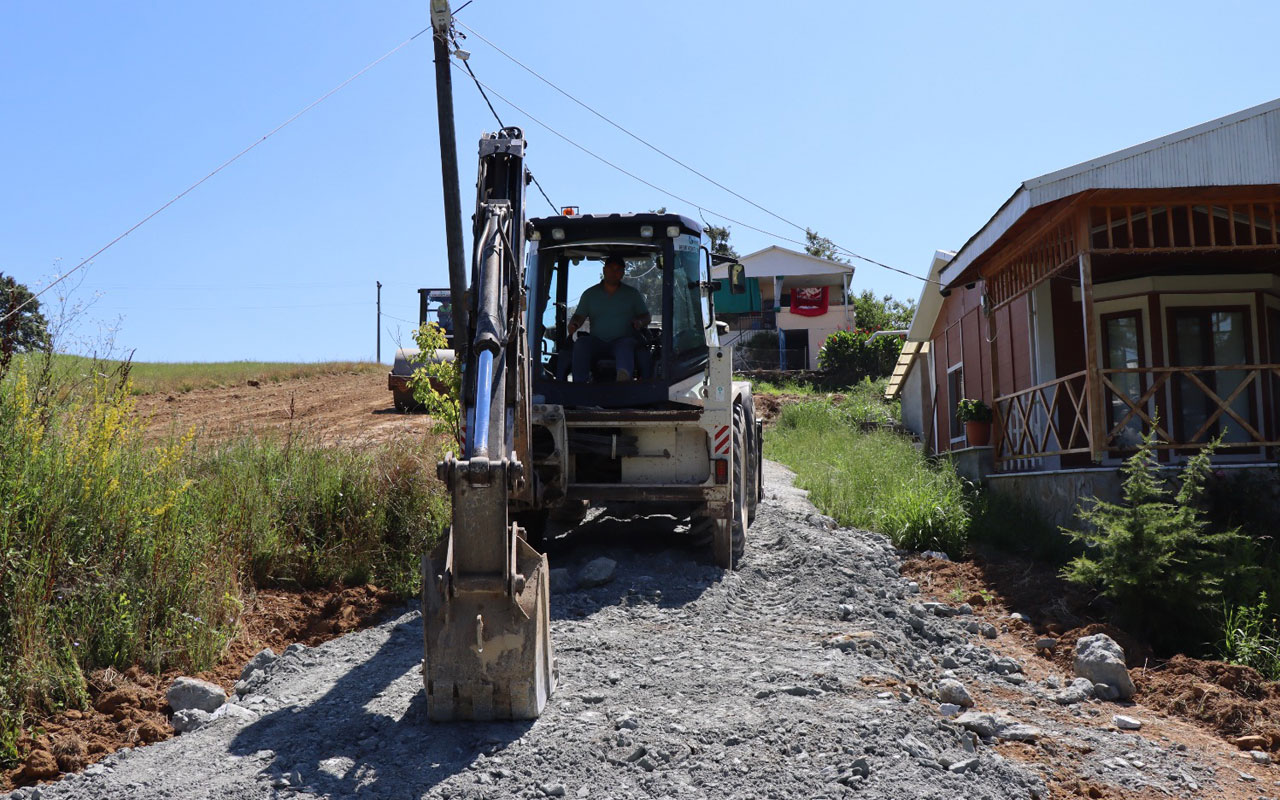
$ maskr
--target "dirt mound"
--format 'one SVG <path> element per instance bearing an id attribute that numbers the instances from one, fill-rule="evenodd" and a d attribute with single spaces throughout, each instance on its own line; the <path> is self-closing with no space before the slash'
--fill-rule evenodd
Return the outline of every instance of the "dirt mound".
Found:
<path id="1" fill-rule="evenodd" d="M 1146 671 L 1137 698 L 1146 705 L 1176 715 L 1196 720 L 1222 736 L 1233 738 L 1248 735 L 1262 736 L 1267 740 L 1267 750 L 1280 750 L 1280 684 L 1267 681 L 1253 669 L 1221 662 L 1197 660 L 1183 656 L 1176 656 L 1157 668 Z"/>

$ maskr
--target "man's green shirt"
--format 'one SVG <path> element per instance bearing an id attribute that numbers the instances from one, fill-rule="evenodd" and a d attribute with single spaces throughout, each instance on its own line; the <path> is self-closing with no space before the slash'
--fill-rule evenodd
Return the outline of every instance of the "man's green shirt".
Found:
<path id="1" fill-rule="evenodd" d="M 635 288 L 622 282 L 611 296 L 600 283 L 585 289 L 574 314 L 589 319 L 591 328 L 590 332 L 593 337 L 608 342 L 629 334 L 632 329 L 632 321 L 637 317 L 648 313 L 643 295 Z"/>

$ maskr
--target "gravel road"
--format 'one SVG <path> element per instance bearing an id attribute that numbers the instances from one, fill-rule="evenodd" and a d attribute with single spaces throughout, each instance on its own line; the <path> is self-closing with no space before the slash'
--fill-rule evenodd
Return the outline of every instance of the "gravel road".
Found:
<path id="1" fill-rule="evenodd" d="M 1008 743 L 1091 753 L 1080 775 L 1093 769 L 1115 786 L 1124 763 L 1143 785 L 1177 797 L 1213 783 L 1188 754 L 1106 726 L 1088 700 L 1065 708 L 1051 700 L 1055 680 L 1027 681 L 1018 664 L 987 651 L 982 629 L 966 611 L 919 603 L 912 584 L 899 576 L 899 556 L 881 535 L 841 528 L 815 511 L 785 468 L 766 462 L 766 497 L 749 535 L 746 564 L 735 574 L 719 571 L 671 520 L 597 517 L 569 539 L 552 542 L 552 565 L 575 571 L 602 554 L 619 562 L 611 583 L 553 594 L 553 633 L 561 682 L 544 715 L 534 723 L 428 724 L 420 675 L 421 621 L 417 612 L 313 648 L 295 645 L 270 667 L 266 681 L 212 724 L 156 745 L 116 754 L 80 774 L 40 788 L 39 798 L 256 798 L 260 797 L 487 798 L 560 796 L 602 798 L 806 798 L 827 797 L 950 798 L 1047 798 L 1045 763 L 1009 757 Z M 961 716 L 938 705 L 939 683 L 951 677 L 973 690 L 994 684 L 1028 702 Z M 1007 709 L 1014 706 L 1046 712 L 1015 719 Z M 30 788 L 11 797 L 32 798 Z"/>

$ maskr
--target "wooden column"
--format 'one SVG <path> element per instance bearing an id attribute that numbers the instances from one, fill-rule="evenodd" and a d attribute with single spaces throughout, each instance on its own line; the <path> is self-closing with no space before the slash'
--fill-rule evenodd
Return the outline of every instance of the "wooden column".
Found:
<path id="1" fill-rule="evenodd" d="M 998 405 L 996 399 L 999 395 L 999 378 L 997 337 L 1001 334 L 997 322 L 997 312 L 993 312 L 987 300 L 985 279 L 980 285 L 980 330 L 984 335 L 988 344 L 988 352 L 990 383 L 990 405 L 993 411 L 991 446 L 996 469 L 999 470 L 1000 462 L 1002 423 L 999 417 Z M 1005 326 L 1006 334 L 1011 326 Z M 1005 344 L 1011 346 L 1011 340 Z"/>
<path id="2" fill-rule="evenodd" d="M 1088 401 L 1088 423 L 1091 457 L 1094 462 L 1100 462 L 1105 454 L 1105 441 L 1103 395 L 1099 361 L 1100 337 L 1097 318 L 1094 311 L 1091 251 L 1082 247 L 1078 255 L 1081 290 L 1085 352 L 1086 380 L 1086 389 Z"/>

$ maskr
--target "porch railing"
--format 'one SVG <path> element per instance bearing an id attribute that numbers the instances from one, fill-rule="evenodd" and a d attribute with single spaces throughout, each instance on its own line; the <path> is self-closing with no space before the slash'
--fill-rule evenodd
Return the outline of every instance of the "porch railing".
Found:
<path id="1" fill-rule="evenodd" d="M 1105 401 L 1118 411 L 1118 419 L 1106 429 L 1104 445 L 1109 449 L 1132 449 L 1132 443 L 1121 440 L 1125 432 L 1132 429 L 1132 423 L 1139 423 L 1144 431 L 1154 430 L 1159 440 L 1155 449 L 1193 449 L 1205 446 L 1215 435 L 1220 426 L 1234 423 L 1246 438 L 1221 442 L 1220 449 L 1271 447 L 1280 445 L 1275 435 L 1275 419 L 1263 411 L 1266 399 L 1271 399 L 1279 385 L 1264 386 L 1268 378 L 1280 379 L 1280 364 L 1244 364 L 1239 365 L 1121 368 L 1101 370 Z M 1189 400 L 1185 397 L 1173 398 L 1174 392 L 1184 393 L 1188 388 L 1192 390 L 1190 399 L 1198 403 L 1207 400 L 1204 419 L 1194 419 L 1180 431 L 1170 424 L 1173 414 L 1168 411 Z M 1209 374 L 1236 373 L 1238 380 L 1228 393 L 1213 389 L 1207 380 Z M 1125 375 L 1138 375 L 1138 386 L 1128 390 L 1117 385 L 1116 377 Z M 1233 406 L 1239 398 L 1247 400 L 1250 407 L 1243 412 Z M 1153 405 L 1162 406 L 1165 410 L 1157 419 L 1151 414 Z M 1192 425 L 1197 426 L 1191 431 L 1185 430 Z"/>
<path id="2" fill-rule="evenodd" d="M 1084 370 L 995 399 L 996 455 L 997 463 L 1012 469 L 1025 469 L 1039 466 L 1035 461 L 1050 456 L 1091 452 L 1087 411 L 1087 372 Z"/>
<path id="3" fill-rule="evenodd" d="M 1159 441 L 1155 449 L 1184 451 L 1203 448 L 1224 425 L 1235 428 L 1233 439 L 1220 444 L 1222 451 L 1280 447 L 1280 364 L 1228 365 L 1124 368 L 1098 370 L 1103 406 L 1096 429 L 1102 438 L 1095 448 L 1095 433 L 1090 424 L 1089 373 L 1084 370 L 1000 397 L 995 400 L 995 459 L 999 469 L 1015 471 L 1038 468 L 1045 457 L 1076 454 L 1123 455 L 1134 450 L 1139 434 L 1154 430 Z M 1201 412 L 1174 425 L 1175 415 L 1191 402 Z M 1230 373 L 1230 388 L 1216 389 L 1221 373 Z M 1125 386 L 1125 376 L 1137 376 L 1136 383 Z M 1237 407 L 1240 399 L 1248 399 L 1246 408 Z"/>

